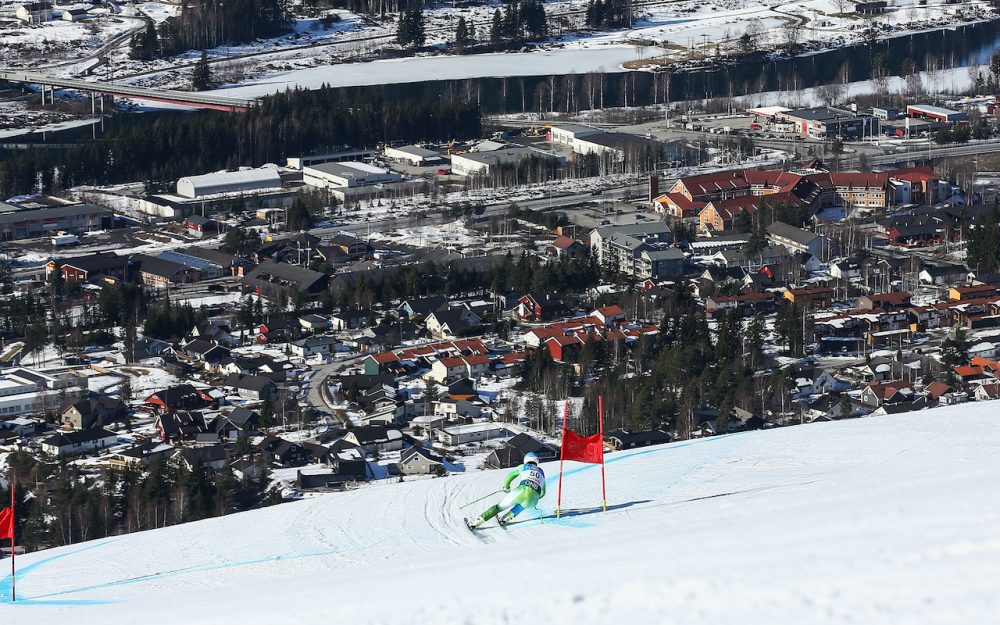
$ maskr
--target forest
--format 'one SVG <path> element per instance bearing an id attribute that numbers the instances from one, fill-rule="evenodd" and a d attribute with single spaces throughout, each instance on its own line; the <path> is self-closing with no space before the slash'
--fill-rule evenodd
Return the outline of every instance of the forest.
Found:
<path id="1" fill-rule="evenodd" d="M 255 166 L 270 162 L 283 163 L 288 156 L 334 150 L 345 146 L 372 147 L 387 141 L 417 142 L 475 138 L 481 135 L 481 121 L 478 103 L 468 98 L 445 97 L 440 94 L 402 99 L 385 98 L 326 87 L 315 90 L 292 90 L 263 99 L 260 104 L 243 113 L 205 112 L 160 116 L 150 121 L 150 114 L 120 116 L 113 129 L 103 138 L 66 149 L 0 150 L 0 195 L 6 197 L 35 192 L 54 192 L 77 185 L 144 181 L 154 188 L 179 177 L 247 165 Z"/>
<path id="2" fill-rule="evenodd" d="M 19 545 L 30 551 L 172 525 L 241 511 L 280 502 L 280 496 L 266 492 L 260 482 L 239 479 L 229 467 L 215 472 L 196 460 L 193 465 L 155 461 L 144 471 L 129 466 L 84 473 L 77 466 L 39 461 L 25 451 L 11 453 L 8 462 L 17 487 L 15 495 L 15 524 Z M 253 458 L 249 444 L 241 439 L 236 452 Z M 0 488 L 2 501 L 10 501 L 10 490 Z"/>
<path id="3" fill-rule="evenodd" d="M 291 21 L 287 2 L 283 0 L 198 0 L 182 3 L 180 14 L 166 19 L 155 29 L 150 21 L 144 31 L 133 36 L 131 40 L 131 57 L 144 60 L 169 56 L 192 50 L 204 50 L 223 45 L 246 43 L 259 39 L 277 36 L 290 31 Z"/>

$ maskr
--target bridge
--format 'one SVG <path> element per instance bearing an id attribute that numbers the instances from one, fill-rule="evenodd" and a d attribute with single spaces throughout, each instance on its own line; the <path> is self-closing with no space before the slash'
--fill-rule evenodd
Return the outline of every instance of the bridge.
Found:
<path id="1" fill-rule="evenodd" d="M 36 84 L 42 86 L 42 100 L 44 105 L 47 89 L 50 98 L 54 98 L 55 88 L 74 90 L 96 94 L 135 98 L 144 100 L 174 104 L 204 109 L 209 109 L 233 112 L 243 112 L 256 103 L 256 100 L 229 97 L 192 92 L 134 86 L 98 81 L 89 81 L 71 78 L 56 78 L 39 73 L 7 70 L 0 70 L 0 81 L 27 84 Z"/>

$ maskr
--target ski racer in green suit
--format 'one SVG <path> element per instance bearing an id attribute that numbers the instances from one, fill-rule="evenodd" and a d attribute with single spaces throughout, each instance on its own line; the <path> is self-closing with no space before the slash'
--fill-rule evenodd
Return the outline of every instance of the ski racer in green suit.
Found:
<path id="1" fill-rule="evenodd" d="M 546 489 L 544 471 L 538 466 L 539 460 L 537 454 L 530 452 L 525 455 L 523 465 L 511 471 L 507 476 L 503 488 L 503 492 L 507 493 L 500 503 L 492 506 L 481 514 L 478 518 L 468 523 L 470 529 L 475 529 L 503 511 L 508 511 L 498 519 L 498 524 L 503 525 L 509 522 L 525 509 L 536 507 L 539 499 L 545 496 Z"/>

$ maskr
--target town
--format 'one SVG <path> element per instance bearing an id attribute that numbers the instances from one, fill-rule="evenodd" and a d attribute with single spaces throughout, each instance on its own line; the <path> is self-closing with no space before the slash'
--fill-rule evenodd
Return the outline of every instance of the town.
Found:
<path id="1" fill-rule="evenodd" d="M 504 126 L 476 140 L 360 147 L 289 157 L 284 164 L 189 172 L 172 183 L 88 184 L 64 192 L 22 193 L 0 204 L 0 237 L 3 241 L 0 457 L 23 485 L 31 515 L 20 544 L 35 549 L 190 521 L 387 481 L 409 481 L 519 465 L 527 452 L 558 460 L 560 427 L 595 432 L 600 395 L 608 452 L 737 432 L 890 414 L 1000 398 L 1000 255 L 998 241 L 1000 175 L 988 172 L 995 100 L 981 97 L 945 107 L 919 103 L 896 107 L 754 107 L 738 114 L 685 113 L 673 120 L 618 127 L 542 120 Z M 964 148 L 983 146 L 981 169 L 962 167 Z"/>

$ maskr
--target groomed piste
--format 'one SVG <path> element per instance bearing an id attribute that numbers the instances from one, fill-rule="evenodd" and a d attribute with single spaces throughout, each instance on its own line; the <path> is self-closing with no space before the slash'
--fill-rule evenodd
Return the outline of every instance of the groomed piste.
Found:
<path id="1" fill-rule="evenodd" d="M 18 602 L 12 605 L 7 559 L 0 563 L 0 623 L 101 623 L 228 623 L 540 623 L 885 624 L 1000 623 L 1000 531 L 1000 403 L 986 402 L 906 414 L 735 434 L 607 455 L 608 512 L 600 512 L 600 471 L 598 465 L 569 466 L 564 485 L 564 515 L 554 519 L 554 488 L 543 502 L 540 518 L 526 513 L 505 531 L 491 526 L 474 535 L 464 527 L 459 506 L 497 488 L 504 473 L 495 471 L 406 483 L 386 483 L 241 514 L 34 553 L 19 558 Z M 544 465 L 553 487 L 554 466 Z"/>

